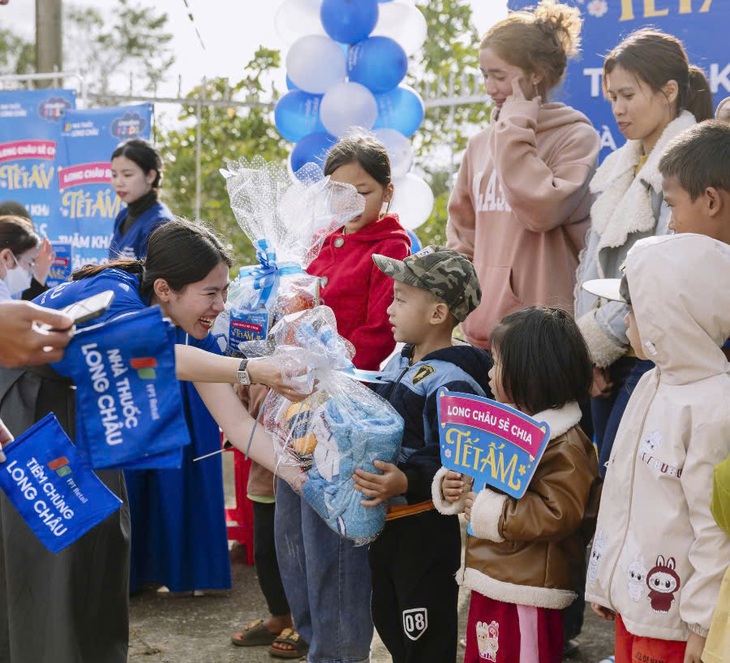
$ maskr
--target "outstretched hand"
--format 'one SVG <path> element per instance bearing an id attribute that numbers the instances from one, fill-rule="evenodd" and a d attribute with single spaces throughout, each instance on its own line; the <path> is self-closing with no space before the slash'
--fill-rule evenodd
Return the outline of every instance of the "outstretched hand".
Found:
<path id="1" fill-rule="evenodd" d="M 312 369 L 306 364 L 306 354 L 303 350 L 300 354 L 291 353 L 281 356 L 264 357 L 252 359 L 247 366 L 253 383 L 266 385 L 292 402 L 298 402 L 303 400 L 316 390 L 316 384 Z"/>
<path id="2" fill-rule="evenodd" d="M 362 506 L 376 506 L 394 496 L 404 494 L 408 488 L 407 476 L 395 465 L 378 460 L 374 460 L 375 467 L 383 473 L 372 473 L 358 468 L 353 476 L 355 489 L 371 499 L 361 501 Z"/>
<path id="3" fill-rule="evenodd" d="M 0 364 L 11 367 L 43 364 L 61 360 L 65 346 L 71 341 L 73 321 L 70 317 L 58 311 L 41 307 L 31 302 L 23 301 L 8 301 L 0 303 Z"/>

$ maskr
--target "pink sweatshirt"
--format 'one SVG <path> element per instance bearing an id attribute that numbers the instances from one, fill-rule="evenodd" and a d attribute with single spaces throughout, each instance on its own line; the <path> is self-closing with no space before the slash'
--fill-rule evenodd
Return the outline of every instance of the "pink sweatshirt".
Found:
<path id="1" fill-rule="evenodd" d="M 509 102 L 493 115 L 492 124 L 470 140 L 459 171 L 458 179 L 449 203 L 447 233 L 448 246 L 463 253 L 473 260 L 482 288 L 482 303 L 466 320 L 463 327 L 469 342 L 480 347 L 489 347 L 490 332 L 504 315 L 529 305 L 557 306 L 572 313 L 576 268 L 589 224 L 589 212 L 592 200 L 588 186 L 597 165 L 599 139 L 589 120 L 580 112 L 561 103 L 545 103 L 532 100 Z"/>

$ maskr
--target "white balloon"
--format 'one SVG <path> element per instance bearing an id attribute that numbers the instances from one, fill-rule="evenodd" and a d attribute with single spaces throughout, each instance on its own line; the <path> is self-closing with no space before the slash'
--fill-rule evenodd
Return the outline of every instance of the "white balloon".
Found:
<path id="1" fill-rule="evenodd" d="M 421 178 L 412 173 L 408 173 L 394 182 L 394 194 L 391 207 L 391 211 L 398 214 L 402 226 L 408 230 L 416 229 L 428 220 L 434 207 L 434 195 L 429 185 Z"/>
<path id="2" fill-rule="evenodd" d="M 380 128 L 373 131 L 377 137 L 385 146 L 389 156 L 391 167 L 391 174 L 393 179 L 397 179 L 405 175 L 409 170 L 412 164 L 413 158 L 413 151 L 411 145 L 410 140 L 394 129 L 386 128 Z"/>
<path id="3" fill-rule="evenodd" d="M 341 82 L 333 86 L 323 97 L 320 106 L 320 116 L 322 123 L 327 131 L 338 138 L 346 134 L 348 130 L 357 127 L 372 128 L 377 118 L 378 108 L 374 95 L 363 85 L 353 82 Z"/>
<path id="4" fill-rule="evenodd" d="M 407 4 L 393 1 L 379 4 L 379 20 L 370 36 L 384 36 L 393 39 L 404 49 L 406 55 L 411 56 L 421 48 L 427 37 L 427 25 L 425 17 L 417 7 Z"/>
<path id="5" fill-rule="evenodd" d="M 322 0 L 285 0 L 280 6 L 276 12 L 274 20 L 276 32 L 286 45 L 290 45 L 303 36 L 311 34 L 326 35 L 320 19 L 320 11 Z"/>
<path id="6" fill-rule="evenodd" d="M 313 94 L 323 94 L 336 84 L 346 79 L 346 60 L 344 52 L 338 43 L 326 36 L 308 35 L 297 40 L 290 48 L 286 58 L 286 65 L 287 73 L 292 82 L 300 89 Z"/>

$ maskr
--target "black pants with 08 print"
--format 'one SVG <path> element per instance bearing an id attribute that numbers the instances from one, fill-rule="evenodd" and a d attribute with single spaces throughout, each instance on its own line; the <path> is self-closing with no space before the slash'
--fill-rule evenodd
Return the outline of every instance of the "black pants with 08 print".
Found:
<path id="1" fill-rule="evenodd" d="M 387 522 L 383 533 L 371 545 L 369 555 L 373 584 L 372 605 L 373 622 L 394 663 L 450 663 L 456 660 L 458 633 L 457 619 L 458 587 L 454 577 L 460 565 L 461 547 L 460 525 L 457 516 L 444 516 L 433 510 Z"/>

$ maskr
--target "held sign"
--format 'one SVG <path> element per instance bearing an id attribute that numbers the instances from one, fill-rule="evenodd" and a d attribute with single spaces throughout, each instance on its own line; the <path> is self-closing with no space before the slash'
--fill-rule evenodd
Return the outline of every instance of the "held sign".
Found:
<path id="1" fill-rule="evenodd" d="M 515 409 L 487 398 L 454 392 L 442 387 L 438 392 L 438 409 L 442 466 L 474 478 L 474 490 L 479 492 L 486 484 L 514 498 L 522 498 L 529 485 L 550 438 L 550 431 L 547 422 L 538 422 Z"/>
<path id="2" fill-rule="evenodd" d="M 49 414 L 4 448 L 7 460 L 0 465 L 0 487 L 37 537 L 50 551 L 56 553 L 68 546 L 120 508 L 122 502 L 107 488 L 79 457 L 77 451 L 53 414 Z"/>

